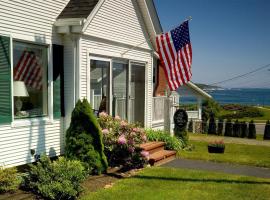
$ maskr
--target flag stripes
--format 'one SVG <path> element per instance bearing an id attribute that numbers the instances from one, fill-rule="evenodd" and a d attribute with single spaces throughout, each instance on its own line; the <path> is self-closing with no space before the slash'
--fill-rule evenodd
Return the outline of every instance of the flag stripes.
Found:
<path id="1" fill-rule="evenodd" d="M 189 37 L 188 22 L 187 20 L 178 27 L 166 33 L 156 36 L 156 42 L 161 63 L 164 69 L 170 90 L 174 91 L 175 90 L 182 85 L 183 85 L 190 81 L 192 76 L 191 68 L 192 58 L 192 49 Z"/>
<path id="2" fill-rule="evenodd" d="M 42 68 L 39 62 L 38 63 L 39 60 L 37 56 L 33 53 L 27 52 L 29 51 L 24 51 L 19 60 L 17 64 L 14 69 L 14 80 L 17 81 L 24 81 L 24 83 L 28 86 L 33 88 L 39 90 L 42 88 Z"/>

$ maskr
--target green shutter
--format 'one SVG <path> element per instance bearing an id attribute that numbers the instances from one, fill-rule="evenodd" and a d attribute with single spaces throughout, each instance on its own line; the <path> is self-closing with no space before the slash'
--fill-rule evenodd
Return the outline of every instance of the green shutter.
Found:
<path id="1" fill-rule="evenodd" d="M 12 115 L 11 94 L 11 60 L 10 53 L 11 49 L 10 44 L 10 37 L 0 36 L 0 124 L 10 123 L 12 120 Z"/>
<path id="2" fill-rule="evenodd" d="M 63 70 L 63 46 L 61 45 L 55 45 L 54 43 L 53 48 L 53 115 L 56 119 L 62 117 L 60 116 L 64 117 L 64 94 L 63 85 L 64 81 Z"/>

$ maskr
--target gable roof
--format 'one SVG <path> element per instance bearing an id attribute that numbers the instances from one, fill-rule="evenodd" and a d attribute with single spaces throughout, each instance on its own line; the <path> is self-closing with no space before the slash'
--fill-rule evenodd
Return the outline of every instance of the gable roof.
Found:
<path id="1" fill-rule="evenodd" d="M 58 19 L 75 18 L 87 18 L 91 12 L 92 12 L 99 0 L 70 0 L 64 9 L 58 17 Z"/>

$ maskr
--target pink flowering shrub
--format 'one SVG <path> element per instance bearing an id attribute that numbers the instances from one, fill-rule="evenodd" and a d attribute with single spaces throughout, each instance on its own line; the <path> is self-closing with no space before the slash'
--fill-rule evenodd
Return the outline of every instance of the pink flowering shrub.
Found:
<path id="1" fill-rule="evenodd" d="M 131 124 L 126 121 L 121 119 L 119 116 L 113 117 L 104 113 L 100 113 L 98 121 L 102 129 L 103 136 L 104 150 L 106 156 L 110 166 L 117 166 L 121 165 L 126 168 L 139 168 L 144 166 L 148 159 L 142 152 L 142 151 L 139 147 L 139 145 L 147 141 L 146 133 L 144 129 L 135 124 Z"/>

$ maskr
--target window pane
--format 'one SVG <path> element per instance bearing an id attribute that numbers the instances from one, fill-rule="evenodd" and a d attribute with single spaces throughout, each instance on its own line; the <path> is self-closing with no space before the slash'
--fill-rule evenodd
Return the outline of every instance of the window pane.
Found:
<path id="1" fill-rule="evenodd" d="M 127 111 L 126 109 L 127 105 L 127 70 L 128 64 L 122 63 L 118 63 L 114 62 L 113 65 L 113 113 L 115 116 L 117 115 L 121 117 L 123 119 L 127 119 L 127 115 L 126 117 Z"/>
<path id="2" fill-rule="evenodd" d="M 109 70 L 110 62 L 105 61 L 91 60 L 90 68 L 91 68 L 90 74 L 91 80 L 91 103 L 93 107 L 93 109 L 97 112 L 105 112 L 109 113 Z"/>
<path id="3" fill-rule="evenodd" d="M 48 109 L 47 102 L 48 98 L 47 73 L 47 48 L 44 46 L 28 44 L 20 42 L 14 42 L 13 59 L 14 66 L 13 71 L 13 85 L 14 107 L 14 117 L 17 118 L 35 117 L 40 116 L 46 116 L 48 113 Z"/>

